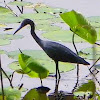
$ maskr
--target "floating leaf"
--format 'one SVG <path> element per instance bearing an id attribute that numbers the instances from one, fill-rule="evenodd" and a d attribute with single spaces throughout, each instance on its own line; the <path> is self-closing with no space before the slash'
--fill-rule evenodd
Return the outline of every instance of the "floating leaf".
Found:
<path id="1" fill-rule="evenodd" d="M 67 11 L 66 9 L 60 8 L 55 8 L 47 6 L 36 6 L 35 9 L 40 13 L 45 13 L 56 14 L 59 13 L 57 14 L 62 13 L 63 13 Z"/>
<path id="2" fill-rule="evenodd" d="M 5 54 L 6 52 L 7 51 L 1 50 L 0 49 L 0 54 Z"/>
<path id="3" fill-rule="evenodd" d="M 81 14 L 76 12 L 77 11 L 72 10 L 72 11 L 66 13 L 60 14 L 61 18 L 70 26 L 72 31 L 79 36 L 84 39 L 88 41 L 89 43 L 94 44 L 96 42 L 97 36 L 96 31 L 86 20 Z"/>
<path id="4" fill-rule="evenodd" d="M 24 37 L 22 35 L 18 35 L 6 34 L 0 34 L 0 39 L 6 39 L 13 40 L 18 39 L 22 39 Z"/>
<path id="5" fill-rule="evenodd" d="M 22 6 L 28 6 L 33 4 L 30 2 L 18 1 L 15 1 L 7 3 L 11 5 Z"/>
<path id="6" fill-rule="evenodd" d="M 49 32 L 50 30 L 51 32 L 56 30 L 60 30 L 61 28 L 57 26 L 51 25 L 46 25 L 48 24 L 44 25 L 38 25 L 36 28 L 37 30 Z"/>
<path id="7" fill-rule="evenodd" d="M 43 36 L 44 37 L 51 40 L 56 41 L 68 42 L 72 42 L 72 38 L 73 34 L 71 31 L 65 30 L 58 30 L 56 31 L 44 33 L 42 34 Z M 79 36 L 75 35 L 75 42 L 85 42 L 84 39 L 80 38 Z"/>
<path id="8" fill-rule="evenodd" d="M 20 18 L 21 17 L 24 18 L 28 18 L 32 20 L 35 19 L 41 19 L 42 20 L 55 18 L 55 16 L 49 14 L 39 13 L 30 13 L 26 14 L 21 14 Z"/>
<path id="9" fill-rule="evenodd" d="M 42 78 L 46 78 L 48 76 L 49 72 L 49 71 L 36 61 L 31 57 L 22 53 L 20 54 L 19 55 L 19 62 L 21 67 L 26 74 L 27 74 L 31 77 L 38 77 L 42 79 Z"/>
<path id="10" fill-rule="evenodd" d="M 12 13 L 11 10 L 4 7 L 0 6 L 0 15 L 3 14 L 1 15 L 8 13 Z"/>
<path id="11" fill-rule="evenodd" d="M 0 39 L 0 46 L 7 45 L 11 43 L 8 39 L 3 40 L 5 39 Z"/>
<path id="12" fill-rule="evenodd" d="M 6 13 L 8 14 L 0 15 L 0 18 L 3 18 L 1 19 L 0 20 L 0 23 L 14 23 L 19 22 L 23 20 L 21 17 L 17 17 L 12 14 Z"/>
<path id="13" fill-rule="evenodd" d="M 8 88 L 4 88 L 4 92 L 5 94 L 6 100 L 20 100 L 21 96 L 21 94 L 20 90 L 16 89 Z M 2 89 L 0 89 L 0 94 L 2 94 Z"/>
<path id="14" fill-rule="evenodd" d="M 86 48 L 81 50 L 79 53 L 81 57 L 91 60 L 95 60 L 98 59 L 100 56 L 100 47 L 96 47 L 95 50 L 96 51 L 94 55 L 93 50 L 93 48 L 92 47 L 90 48 Z M 95 55 L 95 59 L 94 58 Z"/>

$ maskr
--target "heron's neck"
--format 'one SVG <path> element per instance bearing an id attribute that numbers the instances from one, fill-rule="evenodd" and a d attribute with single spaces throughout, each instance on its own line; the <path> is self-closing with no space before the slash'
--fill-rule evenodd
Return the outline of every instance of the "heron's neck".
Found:
<path id="1" fill-rule="evenodd" d="M 39 45 L 42 46 L 42 40 L 38 37 L 32 27 L 31 30 L 31 34 L 32 36 Z"/>

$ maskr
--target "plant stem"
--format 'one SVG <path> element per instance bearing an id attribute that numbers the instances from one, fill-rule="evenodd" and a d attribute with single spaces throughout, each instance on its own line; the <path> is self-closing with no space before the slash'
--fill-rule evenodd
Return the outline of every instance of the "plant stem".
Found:
<path id="1" fill-rule="evenodd" d="M 77 64 L 77 81 L 75 85 L 73 90 L 71 91 L 75 92 L 74 91 L 78 85 L 79 77 L 79 64 Z M 78 56 L 78 52 L 77 49 L 75 45 L 74 39 L 75 35 L 75 33 L 73 33 L 72 42 Z M 72 31 L 72 30 L 71 29 L 71 31 Z"/>
<path id="2" fill-rule="evenodd" d="M 3 80 L 2 74 L 1 63 L 1 55 L 0 58 L 0 74 L 1 82 L 2 94 L 3 100 L 4 100 L 4 93 Z"/>

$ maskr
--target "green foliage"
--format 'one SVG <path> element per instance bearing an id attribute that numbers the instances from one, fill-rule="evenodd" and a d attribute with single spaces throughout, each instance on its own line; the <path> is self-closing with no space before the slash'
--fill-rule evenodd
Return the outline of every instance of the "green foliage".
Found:
<path id="1" fill-rule="evenodd" d="M 21 91 L 15 88 L 16 89 L 8 88 L 4 88 L 4 91 L 6 100 L 20 100 L 21 96 Z M 2 92 L 0 88 L 0 95 L 2 95 Z"/>
<path id="2" fill-rule="evenodd" d="M 37 100 L 49 100 L 46 94 L 47 93 L 41 92 L 40 92 L 36 89 L 31 89 L 24 97 L 22 100 L 34 100 L 32 99 Z"/>
<path id="3" fill-rule="evenodd" d="M 0 16 L 1 14 L 4 15 L 2 14 L 12 13 L 11 10 L 8 9 L 4 7 L 0 6 Z"/>
<path id="4" fill-rule="evenodd" d="M 88 41 L 89 43 L 94 44 L 96 42 L 97 36 L 95 29 L 91 26 L 81 14 L 76 12 L 77 11 L 72 10 L 72 11 L 66 13 L 60 14 L 61 18 L 68 24 L 73 32 L 82 38 Z"/>
<path id="5" fill-rule="evenodd" d="M 96 89 L 95 83 L 91 80 L 89 80 L 88 83 L 86 83 L 79 87 L 74 93 L 75 96 L 83 96 L 84 98 L 84 94 L 86 96 L 90 96 L 91 95 L 93 97 L 95 95 Z"/>
<path id="6" fill-rule="evenodd" d="M 19 55 L 19 62 L 21 66 L 21 67 L 25 73 L 29 75 L 31 77 L 38 77 L 42 79 L 42 78 L 46 78 L 48 76 L 49 72 L 49 71 L 36 61 L 32 58 L 29 56 L 22 53 L 20 54 Z"/>

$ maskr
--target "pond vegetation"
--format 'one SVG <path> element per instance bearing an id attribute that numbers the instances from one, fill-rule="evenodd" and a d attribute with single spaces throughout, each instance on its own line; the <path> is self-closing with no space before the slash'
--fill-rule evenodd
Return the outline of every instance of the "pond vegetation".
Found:
<path id="1" fill-rule="evenodd" d="M 100 37 L 100 29 L 99 31 L 100 25 L 100 16 L 94 16 L 86 18 L 81 14 L 74 10 L 70 11 L 66 10 L 68 9 L 50 7 L 50 6 L 40 3 L 34 4 L 30 2 L 21 1 L 17 1 L 15 0 L 6 4 L 5 0 L 4 1 L 4 6 L 0 6 L 0 31 L 1 29 L 0 38 L 0 46 L 3 46 L 10 45 L 11 42 L 18 39 L 22 39 L 25 37 L 22 35 L 14 35 L 8 30 L 14 30 L 14 28 L 9 24 L 14 24 L 19 25 L 23 20 L 28 18 L 29 19 L 33 20 L 36 24 L 36 31 L 40 31 L 41 33 L 41 37 L 44 39 L 67 43 L 73 43 L 75 49 L 78 56 L 80 56 L 90 63 L 91 63 L 91 61 L 95 62 L 89 66 L 87 66 L 90 72 L 91 79 L 88 80 L 87 83 L 83 83 L 82 85 L 78 85 L 79 79 L 79 67 L 78 63 L 77 65 L 69 63 L 65 63 L 61 62 L 59 64 L 59 69 L 61 73 L 67 72 L 73 70 L 77 67 L 77 82 L 71 93 L 67 93 L 62 90 L 63 91 L 58 91 L 60 80 L 53 80 L 59 82 L 55 84 L 55 86 L 54 93 L 50 94 L 48 94 L 50 88 L 44 86 L 42 80 L 47 78 L 48 77 L 54 77 L 55 75 L 56 70 L 54 61 L 49 58 L 42 50 L 29 50 L 31 49 L 25 50 L 18 50 L 7 52 L 9 51 L 0 50 L 0 54 L 6 54 L 9 58 L 13 59 L 13 62 L 9 63 L 8 68 L 9 68 L 15 72 L 12 73 L 8 71 L 3 71 L 6 70 L 2 68 L 2 57 L 0 60 L 0 78 L 1 82 L 0 95 L 0 100 L 98 100 L 100 99 L 100 95 L 99 90 L 100 84 L 98 78 L 95 76 L 99 73 L 100 65 L 100 43 L 99 45 Z M 25 75 L 28 77 L 35 78 L 39 78 L 40 80 L 41 86 L 36 87 L 38 88 L 33 88 L 29 90 L 25 89 L 23 88 L 25 88 L 23 84 L 21 84 L 17 87 L 14 86 L 13 81 L 14 75 L 15 73 L 20 74 L 22 75 L 21 79 L 25 77 L 23 75 Z M 78 51 L 75 45 L 77 43 L 89 43 L 94 46 L 87 48 L 83 49 L 78 52 Z M 8 79 L 10 86 L 5 88 L 3 80 L 5 79 L 5 78 Z M 18 11 L 19 9 L 19 14 L 13 10 L 12 6 L 17 7 Z M 24 9 L 32 9 L 32 12 L 28 13 L 26 13 Z M 61 24 L 65 25 L 66 22 L 66 26 L 64 29 L 61 25 L 60 27 Z M 70 29 L 66 28 L 70 26 Z M 22 95 L 24 91 L 24 96 L 22 96 Z M 30 27 L 27 28 L 30 30 Z M 26 47 L 29 44 L 27 43 Z"/>

